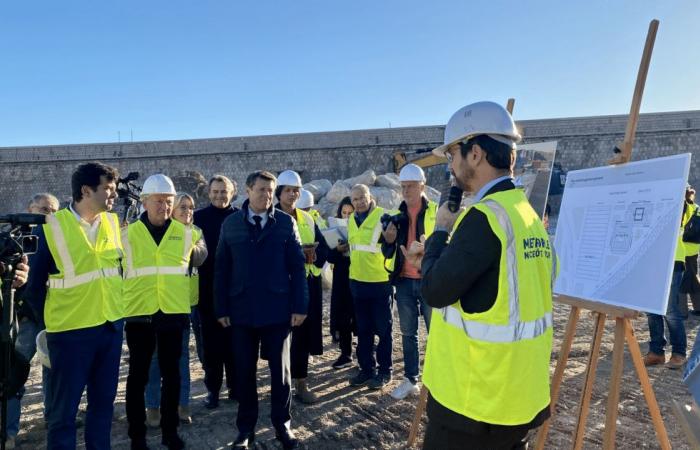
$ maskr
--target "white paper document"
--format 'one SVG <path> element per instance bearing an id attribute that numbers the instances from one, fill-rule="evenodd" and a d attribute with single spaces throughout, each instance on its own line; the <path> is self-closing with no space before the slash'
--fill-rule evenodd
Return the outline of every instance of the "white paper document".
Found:
<path id="1" fill-rule="evenodd" d="M 339 242 L 343 241 L 347 241 L 347 232 L 340 228 L 337 227 L 333 228 L 324 229 L 320 230 L 324 237 L 328 246 L 331 248 L 335 248 Z"/>
<path id="2" fill-rule="evenodd" d="M 555 286 L 554 292 L 647 312 L 665 315 L 690 163 L 690 153 L 678 155 L 612 166 L 572 171 L 568 174 L 557 225 L 555 248 L 560 264 L 560 271 Z"/>

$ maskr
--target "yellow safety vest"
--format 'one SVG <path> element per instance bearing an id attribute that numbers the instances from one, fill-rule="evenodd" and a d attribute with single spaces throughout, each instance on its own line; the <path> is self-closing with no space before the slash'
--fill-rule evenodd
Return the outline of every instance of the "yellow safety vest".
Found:
<path id="1" fill-rule="evenodd" d="M 120 265 L 123 253 L 119 229 L 119 221 L 116 215 L 104 212 L 99 215 L 100 222 L 96 241 L 94 247 L 89 241 L 87 235 L 70 209 L 62 209 L 55 214 L 46 217 L 46 223 L 43 227 L 48 248 L 54 260 L 59 273 L 49 275 L 44 317 L 47 332 L 59 332 L 92 327 L 123 318 L 124 312 L 122 297 L 122 281 Z"/>
<path id="2" fill-rule="evenodd" d="M 531 207 L 523 191 L 515 189 L 491 194 L 472 206 L 486 215 L 490 227 L 501 243 L 501 251 L 498 290 L 494 306 L 487 311 L 471 314 L 464 312 L 459 300 L 449 306 L 433 310 L 424 371 L 424 382 L 434 399 L 445 407 L 463 416 L 486 423 L 502 425 L 518 425 L 528 423 L 550 403 L 549 367 L 552 344 L 552 288 L 556 272 L 556 259 L 546 231 L 539 217 Z M 467 211 L 459 217 L 453 229 L 454 233 Z"/>
<path id="3" fill-rule="evenodd" d="M 325 229 L 328 227 L 327 223 L 320 214 L 320 212 L 316 210 L 312 209 L 311 208 L 308 212 L 312 217 L 320 229 Z"/>
<path id="4" fill-rule="evenodd" d="M 197 229 L 172 220 L 158 247 L 142 220 L 138 220 L 128 226 L 124 247 L 126 258 L 124 289 L 124 297 L 126 317 L 150 315 L 160 310 L 166 313 L 190 313 L 190 301 L 191 277 L 188 276 L 190 259 L 194 244 L 201 235 Z"/>
<path id="5" fill-rule="evenodd" d="M 679 232 L 675 253 L 674 262 L 680 262 L 685 263 L 686 252 L 687 248 L 687 244 L 682 241 L 682 238 L 684 229 L 682 226 Z"/>
<path id="6" fill-rule="evenodd" d="M 700 214 L 700 212 L 698 209 L 698 205 L 693 203 L 687 205 L 685 213 L 683 215 L 681 229 L 681 238 L 685 227 L 691 218 L 695 214 Z M 683 242 L 685 249 L 685 256 L 692 256 L 697 255 L 700 251 L 700 244 L 688 242 Z"/>
<path id="7" fill-rule="evenodd" d="M 433 233 L 435 226 L 436 219 L 438 207 L 437 203 L 428 200 L 428 205 L 426 210 L 424 214 L 423 226 L 426 239 Z"/>
<path id="8" fill-rule="evenodd" d="M 354 213 L 348 221 L 348 241 L 350 248 L 350 261 L 349 278 L 356 281 L 367 282 L 384 282 L 389 280 L 389 273 L 385 267 L 385 259 L 382 253 L 379 240 L 382 229 L 380 218 L 385 212 L 383 208 L 376 206 L 358 228 Z M 389 261 L 391 271 L 394 259 Z"/>
<path id="9" fill-rule="evenodd" d="M 197 267 L 192 267 L 190 275 L 190 306 L 197 306 L 199 299 L 199 275 Z M 190 225 L 193 227 L 193 244 L 196 244 L 201 238 L 202 234 L 202 230 L 198 227 L 194 225 Z"/>
<path id="10" fill-rule="evenodd" d="M 300 209 L 296 208 L 296 213 L 295 217 L 297 224 L 302 244 L 313 244 L 315 241 L 315 223 L 313 217 L 308 213 Z M 308 276 L 320 276 L 322 270 L 313 264 L 305 264 L 306 274 Z"/>

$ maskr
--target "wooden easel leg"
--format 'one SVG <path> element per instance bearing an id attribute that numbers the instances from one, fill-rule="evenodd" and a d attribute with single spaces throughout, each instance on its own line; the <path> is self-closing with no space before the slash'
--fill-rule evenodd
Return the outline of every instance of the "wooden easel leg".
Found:
<path id="1" fill-rule="evenodd" d="M 620 386 L 623 370 L 626 321 L 622 318 L 616 318 L 615 336 L 612 359 L 612 368 L 606 413 L 606 421 L 603 444 L 603 449 L 608 450 L 614 449 L 615 445 L 615 439 L 617 415 L 619 402 Z"/>
<path id="2" fill-rule="evenodd" d="M 597 316 L 593 340 L 587 366 L 585 380 L 580 402 L 578 420 L 574 436 L 574 444 L 573 448 L 577 450 L 582 448 L 590 400 L 596 376 L 596 372 L 601 342 L 605 324 L 606 314 L 598 312 Z"/>
<path id="3" fill-rule="evenodd" d="M 424 385 L 421 385 L 420 394 L 418 402 L 412 423 L 410 428 L 409 435 L 407 442 L 407 448 L 411 448 L 415 442 L 420 424 L 427 402 L 427 396 L 428 392 Z"/>
<path id="4" fill-rule="evenodd" d="M 632 359 L 645 397 L 656 433 L 657 439 L 662 449 L 666 450 L 670 450 L 671 446 L 663 420 L 645 367 L 643 361 L 640 348 L 629 319 L 624 319 L 626 323 L 625 328 L 625 335 Z"/>
<path id="5" fill-rule="evenodd" d="M 552 381 L 550 399 L 551 416 L 541 427 L 538 432 L 535 448 L 537 450 L 543 450 L 545 445 L 550 423 L 554 416 L 560 388 L 573 341 L 580 313 L 580 308 L 576 306 L 572 306 L 559 355 Z"/>

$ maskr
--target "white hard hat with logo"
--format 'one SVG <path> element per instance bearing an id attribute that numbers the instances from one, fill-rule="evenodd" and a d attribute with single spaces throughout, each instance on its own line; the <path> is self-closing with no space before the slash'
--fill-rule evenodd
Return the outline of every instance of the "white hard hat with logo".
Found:
<path id="1" fill-rule="evenodd" d="M 300 196 L 296 203 L 296 207 L 301 209 L 305 209 L 314 206 L 314 198 L 310 191 L 308 191 L 302 188 L 300 192 Z"/>
<path id="2" fill-rule="evenodd" d="M 415 164 L 405 164 L 400 171 L 399 176 L 399 181 L 416 181 L 425 183 L 426 179 L 425 174 L 422 168 Z"/>
<path id="3" fill-rule="evenodd" d="M 521 137 L 511 116 L 505 108 L 495 102 L 483 101 L 465 106 L 452 115 L 445 129 L 444 138 L 444 144 L 434 149 L 432 153 L 443 158 L 448 147 L 455 143 L 465 141 L 474 136 L 485 134 L 500 142 L 510 145 L 520 142 Z"/>
<path id="4" fill-rule="evenodd" d="M 145 181 L 141 193 L 142 197 L 153 194 L 157 194 L 176 195 L 176 191 L 172 180 L 167 176 L 163 174 L 155 174 L 150 176 Z"/>
<path id="5" fill-rule="evenodd" d="M 302 183 L 301 178 L 298 173 L 292 170 L 285 170 L 279 174 L 277 181 L 277 186 L 290 186 L 302 188 Z"/>
<path id="6" fill-rule="evenodd" d="M 38 359 L 42 365 L 50 369 L 51 365 L 49 356 L 46 335 L 46 331 L 42 329 L 37 335 L 35 340 L 36 344 L 36 352 Z"/>

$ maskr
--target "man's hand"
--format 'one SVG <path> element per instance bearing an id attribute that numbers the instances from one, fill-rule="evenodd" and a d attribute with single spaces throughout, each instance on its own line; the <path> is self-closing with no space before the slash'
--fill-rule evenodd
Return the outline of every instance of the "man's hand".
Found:
<path id="1" fill-rule="evenodd" d="M 386 243 L 389 244 L 393 244 L 395 241 L 397 237 L 397 231 L 398 231 L 396 227 L 393 223 L 390 223 L 385 230 L 382 231 L 382 234 Z"/>
<path id="2" fill-rule="evenodd" d="M 13 288 L 18 288 L 22 286 L 26 283 L 28 279 L 29 271 L 28 259 L 26 255 L 24 255 L 20 263 L 18 263 L 15 274 L 15 277 L 12 284 Z"/>
<path id="3" fill-rule="evenodd" d="M 303 314 L 292 314 L 291 321 L 291 323 L 290 321 L 292 327 L 299 326 L 303 323 L 307 315 Z"/>
<path id="4" fill-rule="evenodd" d="M 231 319 L 227 316 L 219 318 L 218 317 L 218 322 L 220 323 L 222 327 L 226 328 L 230 326 L 231 326 L 230 320 Z"/>
<path id="5" fill-rule="evenodd" d="M 402 252 L 405 258 L 409 263 L 415 267 L 420 270 L 421 266 L 422 259 L 425 253 L 424 245 L 426 240 L 425 235 L 420 235 L 420 241 L 413 241 L 408 249 L 403 245 L 400 246 Z"/>
<path id="6" fill-rule="evenodd" d="M 341 243 L 343 244 L 339 244 L 336 246 L 336 250 L 341 253 L 345 253 L 349 250 L 349 246 L 348 243 Z"/>
<path id="7" fill-rule="evenodd" d="M 465 209 L 464 207 L 459 208 L 458 212 L 452 213 L 449 209 L 446 201 L 438 210 L 436 220 L 436 227 L 441 227 L 446 229 L 451 232 L 455 222 L 457 218 Z"/>

